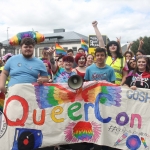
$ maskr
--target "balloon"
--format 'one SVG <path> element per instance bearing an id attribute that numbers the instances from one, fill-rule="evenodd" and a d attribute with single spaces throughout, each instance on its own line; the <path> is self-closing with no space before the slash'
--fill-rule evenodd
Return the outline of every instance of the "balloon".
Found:
<path id="1" fill-rule="evenodd" d="M 19 33 L 11 38 L 9 41 L 9 44 L 13 46 L 15 46 L 19 45 L 22 39 L 28 37 L 33 38 L 37 44 L 44 41 L 45 38 L 43 34 L 41 34 L 38 32 L 30 31 L 26 31 L 28 32 L 23 32 Z"/>

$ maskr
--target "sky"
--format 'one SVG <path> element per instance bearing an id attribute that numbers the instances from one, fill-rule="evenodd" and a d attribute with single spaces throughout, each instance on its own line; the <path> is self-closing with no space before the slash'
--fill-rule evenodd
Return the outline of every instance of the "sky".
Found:
<path id="1" fill-rule="evenodd" d="M 20 32 L 31 31 L 33 30 L 42 33 L 42 34 L 53 33 L 53 29 L 64 28 L 66 32 L 69 31 L 73 31 L 87 36 L 95 34 L 92 24 L 93 21 L 98 21 L 98 27 L 100 31 L 103 35 L 107 35 L 110 40 L 116 40 L 116 37 L 121 37 L 121 43 L 131 42 L 138 39 L 139 37 L 150 36 L 150 0 L 0 0 L 0 42 L 7 40 L 7 32 L 8 34 L 8 39 Z"/>

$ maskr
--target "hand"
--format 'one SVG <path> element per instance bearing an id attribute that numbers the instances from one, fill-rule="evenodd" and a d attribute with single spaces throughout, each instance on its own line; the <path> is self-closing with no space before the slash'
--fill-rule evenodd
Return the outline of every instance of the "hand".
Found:
<path id="1" fill-rule="evenodd" d="M 121 40 L 121 36 L 118 38 L 116 37 L 118 43 L 120 44 Z"/>
<path id="2" fill-rule="evenodd" d="M 39 73 L 38 76 L 37 83 L 39 84 L 43 84 L 43 79 L 40 75 Z"/>
<path id="3" fill-rule="evenodd" d="M 131 47 L 134 42 L 130 42 L 129 46 L 130 45 Z"/>
<path id="4" fill-rule="evenodd" d="M 139 45 L 142 46 L 143 46 L 144 42 L 143 39 L 139 39 Z"/>
<path id="5" fill-rule="evenodd" d="M 127 50 L 131 51 L 130 48 L 132 46 L 133 42 L 128 42 L 129 44 L 127 48 Z"/>
<path id="6" fill-rule="evenodd" d="M 136 86 L 132 86 L 130 87 L 132 90 L 136 90 L 138 88 Z"/>
<path id="7" fill-rule="evenodd" d="M 48 82 L 51 83 L 54 81 L 51 79 L 50 78 Z"/>
<path id="8" fill-rule="evenodd" d="M 50 47 L 48 51 L 46 52 L 51 56 L 54 54 L 55 50 L 53 47 Z"/>
<path id="9" fill-rule="evenodd" d="M 97 21 L 93 21 L 92 23 L 93 27 L 97 27 L 98 22 Z"/>

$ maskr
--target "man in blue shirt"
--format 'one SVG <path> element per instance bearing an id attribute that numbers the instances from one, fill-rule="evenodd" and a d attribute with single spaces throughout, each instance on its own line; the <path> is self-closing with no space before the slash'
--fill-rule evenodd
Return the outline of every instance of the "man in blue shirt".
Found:
<path id="1" fill-rule="evenodd" d="M 5 83 L 8 76 L 10 76 L 10 80 L 8 86 L 8 87 L 12 86 L 16 84 L 23 83 L 32 83 L 37 82 L 40 84 L 42 84 L 44 82 L 48 82 L 48 74 L 45 66 L 43 62 L 39 59 L 33 56 L 35 41 L 31 38 L 23 38 L 21 42 L 21 48 L 22 54 L 16 55 L 10 58 L 5 65 L 0 77 L 0 90 L 4 92 L 5 92 Z"/>
<path id="2" fill-rule="evenodd" d="M 106 80 L 106 81 L 114 83 L 116 79 L 115 75 L 114 70 L 113 68 L 105 64 L 106 59 L 107 57 L 106 50 L 103 48 L 98 47 L 97 49 L 96 47 L 95 53 L 96 63 L 91 65 L 92 66 L 87 67 L 84 79 L 87 81 L 95 81 Z"/>

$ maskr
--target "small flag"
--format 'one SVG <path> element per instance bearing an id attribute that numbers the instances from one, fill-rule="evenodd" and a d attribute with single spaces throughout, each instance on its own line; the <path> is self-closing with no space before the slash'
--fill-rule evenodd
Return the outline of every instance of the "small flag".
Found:
<path id="1" fill-rule="evenodd" d="M 62 54 L 63 55 L 67 55 L 67 53 L 65 49 L 61 47 L 58 43 L 55 43 L 55 48 L 57 56 L 58 55 Z"/>
<path id="2" fill-rule="evenodd" d="M 81 47 L 86 51 L 84 52 L 88 52 L 88 47 L 86 43 L 85 43 L 83 39 L 81 39 Z"/>

